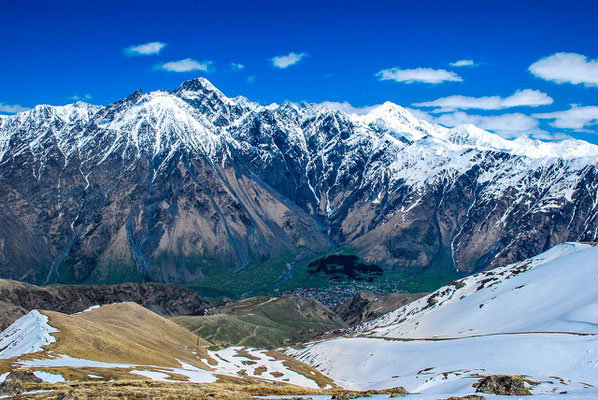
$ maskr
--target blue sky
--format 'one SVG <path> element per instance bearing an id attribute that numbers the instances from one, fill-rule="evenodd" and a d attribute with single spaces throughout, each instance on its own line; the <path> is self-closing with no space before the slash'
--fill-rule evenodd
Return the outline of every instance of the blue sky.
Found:
<path id="1" fill-rule="evenodd" d="M 286 100 L 324 103 L 335 108 L 365 113 L 368 107 L 388 100 L 412 109 L 418 116 L 448 125 L 471 122 L 507 137 L 531 134 L 536 138 L 550 139 L 571 136 L 598 143 L 598 1 L 423 1 L 187 1 L 171 0 L 167 2 L 139 1 L 103 2 L 59 1 L 5 2 L 2 7 L 2 61 L 0 65 L 0 111 L 17 111 L 42 103 L 60 105 L 79 99 L 102 105 L 123 98 L 138 88 L 146 91 L 177 88 L 183 80 L 204 75 L 228 96 L 241 95 L 264 104 Z"/>

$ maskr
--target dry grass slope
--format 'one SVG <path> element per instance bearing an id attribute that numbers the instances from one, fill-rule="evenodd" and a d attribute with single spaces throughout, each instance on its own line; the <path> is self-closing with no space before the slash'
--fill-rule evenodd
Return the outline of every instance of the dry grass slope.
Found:
<path id="1" fill-rule="evenodd" d="M 64 354 L 73 357 L 105 362 L 156 365 L 171 367 L 179 367 L 180 363 L 175 359 L 179 359 L 201 368 L 208 369 L 210 368 L 191 353 L 195 350 L 201 358 L 209 358 L 204 348 L 208 343 L 180 326 L 134 303 L 118 303 L 75 315 L 68 315 L 56 312 L 43 311 L 49 317 L 51 325 L 59 329 L 55 335 L 58 341 L 46 347 L 46 351 L 52 351 L 57 354 Z M 40 358 L 40 354 L 31 354 L 22 358 Z"/>

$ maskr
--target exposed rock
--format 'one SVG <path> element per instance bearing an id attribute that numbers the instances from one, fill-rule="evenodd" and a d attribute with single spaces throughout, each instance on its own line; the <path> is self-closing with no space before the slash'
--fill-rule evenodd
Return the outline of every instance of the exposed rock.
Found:
<path id="1" fill-rule="evenodd" d="M 389 398 L 390 397 L 393 398 L 398 397 L 402 397 L 410 393 L 403 387 L 401 386 L 399 387 L 392 388 L 386 391 L 386 392 L 390 394 Z"/>
<path id="2" fill-rule="evenodd" d="M 369 392 L 344 392 L 346 393 L 334 394 L 331 398 L 331 400 L 348 400 L 360 398 L 365 397 L 370 397 L 373 395 Z"/>
<path id="3" fill-rule="evenodd" d="M 425 293 L 392 293 L 384 296 L 375 294 L 371 292 L 362 290 L 357 293 L 353 298 L 341 304 L 334 308 L 335 313 L 341 317 L 347 324 L 351 326 L 360 324 L 367 321 L 375 319 L 385 314 L 417 299 L 425 295 Z"/>
<path id="4" fill-rule="evenodd" d="M 23 369 L 15 369 L 9 373 L 5 379 L 5 382 L 17 381 L 23 383 L 40 383 L 44 381 L 39 378 L 31 371 Z"/>
<path id="5" fill-rule="evenodd" d="M 489 394 L 504 395 L 531 395 L 530 389 L 525 386 L 526 381 L 523 376 L 511 375 L 492 375 L 481 379 L 478 383 L 474 385 L 476 388 L 476 392 L 480 392 Z"/>
<path id="6" fill-rule="evenodd" d="M 21 394 L 23 392 L 23 388 L 20 382 L 16 380 L 12 380 L 14 381 L 6 381 L 1 384 L 0 385 L 0 394 L 6 394 L 14 396 L 17 395 Z"/>
<path id="7" fill-rule="evenodd" d="M 35 373 L 28 370 L 21 369 L 17 369 L 10 372 L 6 377 L 4 382 L 0 386 L 0 393 L 3 393 L 14 396 L 21 394 L 23 391 L 22 383 L 40 383 L 44 381 L 33 374 Z"/>
<path id="8" fill-rule="evenodd" d="M 72 390 L 67 393 L 63 392 L 58 393 L 56 400 L 78 400 L 78 398 L 73 390 Z"/>
<path id="9" fill-rule="evenodd" d="M 485 397 L 481 395 L 477 395 L 473 394 L 472 395 L 468 395 L 460 397 L 458 396 L 453 396 L 449 398 L 442 400 L 485 400 Z"/>

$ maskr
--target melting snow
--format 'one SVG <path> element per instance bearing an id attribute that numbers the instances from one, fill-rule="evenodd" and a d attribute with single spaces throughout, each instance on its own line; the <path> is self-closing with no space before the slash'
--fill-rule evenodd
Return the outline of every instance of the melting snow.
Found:
<path id="1" fill-rule="evenodd" d="M 131 373 L 139 375 L 150 378 L 150 379 L 160 381 L 172 381 L 169 379 L 167 379 L 171 376 L 166 373 L 154 371 L 144 370 L 132 370 Z"/>
<path id="2" fill-rule="evenodd" d="M 75 313 L 75 315 L 80 314 L 86 312 L 92 311 L 93 310 L 98 309 L 102 306 L 100 305 L 94 305 L 92 306 L 91 306 L 86 309 L 79 312 Z"/>
<path id="3" fill-rule="evenodd" d="M 56 341 L 55 337 L 50 334 L 59 331 L 48 324 L 48 317 L 40 313 L 35 309 L 16 321 L 0 334 L 0 359 L 5 359 L 20 356 L 24 354 L 39 352 L 43 350 L 43 346 L 47 345 Z"/>
<path id="4" fill-rule="evenodd" d="M 41 379 L 45 382 L 50 383 L 54 383 L 65 382 L 65 381 L 64 377 L 60 374 L 56 374 L 50 373 L 43 371 L 33 371 L 34 375 Z"/>

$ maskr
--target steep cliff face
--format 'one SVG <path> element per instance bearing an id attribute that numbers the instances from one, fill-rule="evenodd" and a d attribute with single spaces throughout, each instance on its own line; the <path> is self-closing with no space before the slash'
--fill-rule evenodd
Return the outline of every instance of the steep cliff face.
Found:
<path id="1" fill-rule="evenodd" d="M 261 106 L 241 97 L 228 98 L 202 77 L 184 83 L 175 91 L 139 92 L 103 108 L 82 103 L 58 107 L 44 106 L 0 119 L 0 276 L 37 283 L 68 282 L 111 283 L 130 280 L 152 280 L 199 285 L 210 276 L 241 276 L 247 280 L 263 280 L 264 288 L 283 275 L 291 263 L 321 255 L 338 245 L 348 246 L 367 261 L 386 268 L 420 270 L 433 266 L 470 272 L 532 256 L 563 240 L 594 240 L 598 236 L 597 147 L 580 141 L 545 143 L 528 140 L 509 141 L 469 125 L 451 130 L 419 120 L 398 105 L 386 103 L 365 116 L 348 115 L 310 105 L 290 104 Z M 260 264 L 269 266 L 273 276 L 266 278 Z"/>

